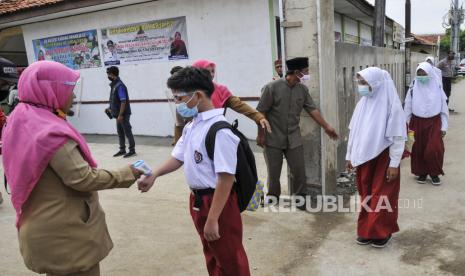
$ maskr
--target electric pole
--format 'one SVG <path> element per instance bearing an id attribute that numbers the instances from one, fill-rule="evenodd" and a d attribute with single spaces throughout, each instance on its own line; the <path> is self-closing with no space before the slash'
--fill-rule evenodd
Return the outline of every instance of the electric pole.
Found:
<path id="1" fill-rule="evenodd" d="M 406 0 L 405 7 L 405 40 L 404 38 L 405 44 L 405 84 L 406 90 L 405 88 L 404 94 L 406 94 L 410 85 L 411 79 L 411 51 L 410 44 L 411 42 L 409 40 L 411 36 L 411 2 L 410 0 Z"/>
<path id="2" fill-rule="evenodd" d="M 386 0 L 376 0 L 375 3 L 374 25 L 374 35 L 373 46 L 382 47 L 384 47 L 385 31 L 385 12 Z"/>
<path id="3" fill-rule="evenodd" d="M 463 21 L 463 9 L 459 7 L 459 0 L 454 0 L 454 2 L 452 6 L 451 7 L 450 17 L 451 31 L 451 50 L 455 52 L 456 54 L 456 61 L 461 58 L 460 57 L 460 40 L 459 42 L 460 34 L 460 26 Z"/>

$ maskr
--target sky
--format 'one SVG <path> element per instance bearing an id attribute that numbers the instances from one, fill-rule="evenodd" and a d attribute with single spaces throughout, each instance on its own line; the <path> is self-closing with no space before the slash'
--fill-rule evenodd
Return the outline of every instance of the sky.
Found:
<path id="1" fill-rule="evenodd" d="M 417 34 L 430 34 L 445 33 L 445 30 L 442 25 L 444 16 L 450 8 L 451 0 L 411 0 L 411 32 Z M 386 0 L 386 15 L 388 16 L 405 27 L 405 0 Z M 374 5 L 375 0 L 366 0 Z M 459 0 L 459 4 L 463 4 L 464 0 Z M 462 29 L 464 29 L 464 25 L 462 25 Z"/>

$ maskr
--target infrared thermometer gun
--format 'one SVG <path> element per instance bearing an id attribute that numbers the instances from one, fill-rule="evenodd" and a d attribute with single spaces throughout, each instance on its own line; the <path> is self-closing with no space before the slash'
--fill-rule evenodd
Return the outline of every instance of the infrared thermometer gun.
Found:
<path id="1" fill-rule="evenodd" d="M 152 171 L 148 165 L 143 161 L 145 160 L 137 160 L 133 165 L 133 167 L 143 172 L 144 175 L 148 176 L 152 175 Z"/>

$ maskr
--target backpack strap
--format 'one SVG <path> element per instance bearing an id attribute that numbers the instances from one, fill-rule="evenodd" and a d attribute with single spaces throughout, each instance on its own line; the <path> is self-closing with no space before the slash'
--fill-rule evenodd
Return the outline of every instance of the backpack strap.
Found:
<path id="1" fill-rule="evenodd" d="M 413 89 L 415 82 L 415 78 L 410 85 L 409 88 L 409 90 L 407 91 L 407 95 L 409 91 L 411 94 L 411 99 L 413 99 Z"/>
<path id="2" fill-rule="evenodd" d="M 224 129 L 229 129 L 233 130 L 235 129 L 234 125 L 229 124 L 227 121 L 218 121 L 212 125 L 207 133 L 205 140 L 205 144 L 208 156 L 211 160 L 214 160 L 214 153 L 216 138 L 216 134 L 219 130 Z M 237 120 L 234 122 L 237 123 Z"/>

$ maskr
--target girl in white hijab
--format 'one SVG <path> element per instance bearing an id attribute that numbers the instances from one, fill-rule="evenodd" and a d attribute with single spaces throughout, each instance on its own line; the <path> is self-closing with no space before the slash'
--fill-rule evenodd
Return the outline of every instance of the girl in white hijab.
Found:
<path id="1" fill-rule="evenodd" d="M 434 61 L 434 57 L 428 56 L 425 61 L 429 63 L 433 68 L 434 72 L 435 72 L 436 76 L 441 83 L 442 81 L 442 72 L 439 68 L 435 67 Z"/>
<path id="2" fill-rule="evenodd" d="M 412 150 L 411 161 L 411 172 L 418 176 L 417 182 L 421 184 L 425 184 L 429 174 L 433 185 L 440 185 L 441 183 L 439 176 L 444 174 L 443 170 L 444 148 L 443 138 L 448 128 L 448 123 L 449 111 L 447 105 L 447 98 L 442 88 L 442 83 L 436 76 L 434 68 L 427 62 L 423 62 L 417 67 L 416 78 L 406 96 L 405 103 L 405 109 L 406 119 L 409 123 L 409 129 L 413 130 L 415 139 Z"/>
<path id="3" fill-rule="evenodd" d="M 388 72 L 376 67 L 369 67 L 357 73 L 358 93 L 362 96 L 355 109 L 349 127 L 350 131 L 346 158 L 349 171 L 356 167 L 357 175 L 357 184 L 362 206 L 358 221 L 358 234 L 357 243 L 363 245 L 370 244 L 374 247 L 381 248 L 387 245 L 393 234 L 399 230 L 397 222 L 397 206 L 400 186 L 399 167 L 405 145 L 406 135 L 406 122 L 401 103 L 394 84 Z"/>

